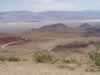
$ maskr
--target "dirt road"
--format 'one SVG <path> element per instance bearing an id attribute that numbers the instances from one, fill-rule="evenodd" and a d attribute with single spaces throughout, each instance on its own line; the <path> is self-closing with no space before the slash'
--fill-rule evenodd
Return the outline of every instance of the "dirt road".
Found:
<path id="1" fill-rule="evenodd" d="M 16 44 L 21 42 L 23 41 L 16 41 L 7 43 L 1 45 L 0 47 L 3 49 L 11 45 Z"/>

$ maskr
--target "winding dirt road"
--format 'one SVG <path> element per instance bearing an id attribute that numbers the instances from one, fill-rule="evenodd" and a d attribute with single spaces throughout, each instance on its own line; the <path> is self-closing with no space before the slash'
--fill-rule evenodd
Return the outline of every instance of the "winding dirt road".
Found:
<path id="1" fill-rule="evenodd" d="M 6 48 L 11 45 L 16 44 L 22 42 L 22 39 L 21 41 L 17 41 L 6 43 L 0 46 L 2 49 Z"/>

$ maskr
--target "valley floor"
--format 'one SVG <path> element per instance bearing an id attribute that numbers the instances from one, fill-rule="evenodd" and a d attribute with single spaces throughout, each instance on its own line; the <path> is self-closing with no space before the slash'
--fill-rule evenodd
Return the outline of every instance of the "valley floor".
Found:
<path id="1" fill-rule="evenodd" d="M 7 36 L 9 35 L 3 37 L 2 39 L 2 34 L 1 37 L 1 42 L 0 47 L 1 45 L 0 52 L 0 61 L 3 61 L 1 62 L 0 63 L 0 75 L 100 75 L 100 69 L 98 72 L 95 67 L 96 66 L 91 66 L 91 64 L 95 65 L 91 62 L 87 63 L 89 59 L 88 58 L 89 55 L 88 54 L 89 52 L 96 51 L 95 43 L 96 44 L 99 46 L 100 49 L 100 38 L 98 37 L 81 37 L 80 32 L 77 32 L 77 30 L 71 31 L 44 31 L 38 30 L 40 31 L 35 30 L 32 32 L 25 33 L 19 34 L 15 34 L 21 37 L 9 37 L 11 40 L 10 39 L 9 41 Z M 45 51 L 45 50 L 50 53 L 53 53 L 56 57 L 60 59 L 61 58 L 64 60 L 61 60 L 62 61 L 64 61 L 60 64 L 56 63 L 52 64 L 45 63 L 41 64 L 42 63 L 36 64 L 38 63 L 32 63 L 33 55 L 35 51 L 42 51 L 41 55 L 44 57 L 42 58 L 40 57 L 41 61 L 43 59 L 44 61 L 45 57 L 45 53 L 44 55 Z M 77 62 L 72 60 L 72 57 L 74 57 L 76 61 L 77 59 L 79 60 L 79 63 L 75 64 L 71 64 L 74 62 L 76 63 Z M 22 60 L 28 60 L 26 61 L 21 61 L 17 62 L 18 59 L 14 58 L 17 57 Z M 71 59 L 66 61 L 67 60 L 62 58 L 65 58 L 64 57 Z M 37 57 L 39 55 L 37 55 L 33 57 Z M 47 58 L 46 59 L 47 61 L 48 60 L 50 58 Z M 69 64 L 69 62 L 73 62 L 72 63 Z M 47 57 L 48 57 L 48 54 L 46 54 Z M 66 64 L 62 63 L 65 62 Z M 5 37 L 6 37 L 5 40 L 4 38 Z M 83 64 L 86 63 L 88 64 Z M 13 41 L 12 39 L 13 38 Z M 2 40 L 3 38 L 3 41 Z M 20 41 L 22 42 L 19 42 Z M 13 61 L 15 62 L 12 62 Z"/>
<path id="2" fill-rule="evenodd" d="M 74 69 L 74 70 L 66 68 L 62 68 L 56 67 L 59 65 L 47 64 L 39 64 L 25 63 L 2 63 L 4 64 L 0 64 L 0 75 L 100 75 L 100 72 L 87 72 L 83 69 L 85 69 L 85 64 L 84 66 L 80 66 L 79 68 L 79 66 Z"/>

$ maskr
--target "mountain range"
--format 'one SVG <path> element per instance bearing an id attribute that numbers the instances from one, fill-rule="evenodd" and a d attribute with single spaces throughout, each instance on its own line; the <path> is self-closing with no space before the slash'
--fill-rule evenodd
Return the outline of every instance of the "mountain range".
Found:
<path id="1" fill-rule="evenodd" d="M 100 11 L 51 11 L 41 12 L 37 12 L 23 11 L 10 11 L 8 12 L 0 12 L 0 22 L 35 22 L 46 21 L 50 21 L 65 20 L 83 20 L 86 19 L 84 20 L 93 19 L 100 19 Z"/>
<path id="2" fill-rule="evenodd" d="M 68 26 L 62 23 L 58 23 L 54 24 L 48 25 L 41 27 L 40 28 L 40 29 L 45 30 L 63 30 L 69 28 Z"/>

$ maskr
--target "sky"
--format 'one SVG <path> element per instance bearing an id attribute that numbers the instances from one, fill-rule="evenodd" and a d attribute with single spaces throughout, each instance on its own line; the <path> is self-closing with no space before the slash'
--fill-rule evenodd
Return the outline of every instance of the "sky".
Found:
<path id="1" fill-rule="evenodd" d="M 100 0 L 0 0 L 0 12 L 5 11 L 19 11 L 24 10 L 36 12 L 45 11 L 52 11 L 50 10 L 57 11 L 77 11 L 92 10 L 96 10 L 100 11 Z"/>

